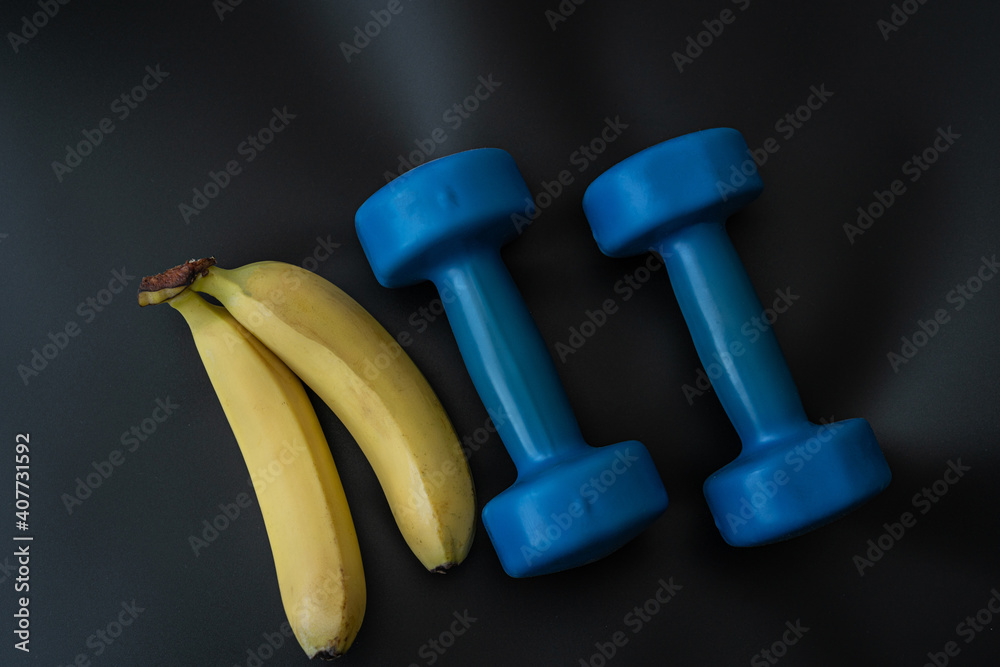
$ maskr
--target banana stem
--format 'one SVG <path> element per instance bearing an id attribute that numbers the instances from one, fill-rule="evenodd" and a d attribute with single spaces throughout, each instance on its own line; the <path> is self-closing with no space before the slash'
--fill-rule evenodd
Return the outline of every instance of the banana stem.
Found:
<path id="1" fill-rule="evenodd" d="M 209 268 L 215 264 L 214 257 L 199 259 L 194 259 L 155 275 L 144 277 L 141 282 L 138 295 L 138 301 L 140 306 L 152 305 L 162 303 L 184 292 L 190 284 L 200 276 L 207 274 Z"/>

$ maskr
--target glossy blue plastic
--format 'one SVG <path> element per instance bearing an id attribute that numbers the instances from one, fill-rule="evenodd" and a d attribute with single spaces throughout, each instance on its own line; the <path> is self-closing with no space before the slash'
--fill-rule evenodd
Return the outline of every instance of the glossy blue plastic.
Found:
<path id="1" fill-rule="evenodd" d="M 722 128 L 693 133 L 654 146 L 628 158 L 598 177 L 584 193 L 584 209 L 600 249 L 616 258 L 654 250 L 663 257 L 675 293 L 704 368 L 721 367 L 722 373 L 711 381 L 744 446 L 738 458 L 709 477 L 703 490 L 722 537 L 733 546 L 753 546 L 786 539 L 817 527 L 853 509 L 884 489 L 892 476 L 871 428 L 863 418 L 819 425 L 808 422 L 796 388 L 771 328 L 753 338 L 745 335 L 745 325 L 763 317 L 764 309 L 724 228 L 727 217 L 759 195 L 764 187 L 745 141 L 736 130 Z"/>
<path id="2" fill-rule="evenodd" d="M 619 548 L 647 527 L 667 506 L 667 494 L 646 447 L 634 440 L 595 449 L 584 442 L 551 356 L 499 254 L 500 246 L 518 235 L 512 214 L 531 212 L 532 197 L 510 154 L 498 149 L 478 149 L 440 158 L 409 171 L 375 193 L 359 209 L 355 218 L 359 238 L 379 282 L 390 288 L 430 279 L 437 287 L 460 350 L 473 382 L 519 472 L 515 483 L 484 506 L 483 521 L 506 573 L 517 578 L 559 571 L 592 562 Z"/>

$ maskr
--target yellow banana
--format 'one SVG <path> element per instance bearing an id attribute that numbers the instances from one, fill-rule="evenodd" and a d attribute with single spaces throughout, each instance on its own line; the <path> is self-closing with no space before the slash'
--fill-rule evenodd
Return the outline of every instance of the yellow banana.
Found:
<path id="1" fill-rule="evenodd" d="M 442 572 L 464 560 L 471 546 L 476 520 L 475 496 L 471 474 L 457 436 L 444 409 L 420 371 L 390 334 L 351 297 L 322 277 L 296 266 L 268 260 L 229 270 L 220 269 L 211 258 L 194 268 L 191 288 L 217 298 L 236 319 L 274 352 L 330 406 L 356 439 L 379 480 L 397 524 L 411 550 L 428 570 Z"/>
<path id="2" fill-rule="evenodd" d="M 258 340 L 246 331 L 225 309 L 209 303 L 199 295 L 176 284 L 157 291 L 154 278 L 151 291 L 140 291 L 141 305 L 166 300 L 185 317 L 211 381 L 238 442 L 253 481 L 272 550 L 283 605 L 293 633 L 308 656 L 335 657 L 347 651 L 359 629 L 366 609 L 366 588 L 358 541 L 345 494 L 326 440 L 314 410 L 299 379 Z"/>

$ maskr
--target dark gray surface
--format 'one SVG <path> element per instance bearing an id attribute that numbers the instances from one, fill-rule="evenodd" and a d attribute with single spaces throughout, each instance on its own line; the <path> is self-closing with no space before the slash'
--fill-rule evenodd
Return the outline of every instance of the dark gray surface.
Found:
<path id="1" fill-rule="evenodd" d="M 225 267 L 267 258 L 300 263 L 317 252 L 317 271 L 353 295 L 393 333 L 412 332 L 409 352 L 431 381 L 463 437 L 487 420 L 443 317 L 421 326 L 419 311 L 437 297 L 430 284 L 390 291 L 376 284 L 353 230 L 353 213 L 408 153 L 440 127 L 447 137 L 431 157 L 488 145 L 511 151 L 535 194 L 567 168 L 574 180 L 503 255 L 553 353 L 585 436 L 596 445 L 637 438 L 651 450 L 672 501 L 664 516 L 626 548 L 591 566 L 528 581 L 505 576 L 481 527 L 468 561 L 444 577 L 425 573 L 397 533 L 374 476 L 348 434 L 323 403 L 315 401 L 340 469 L 358 529 L 368 580 L 368 609 L 361 632 L 342 665 L 602 664 L 597 645 L 625 637 L 609 664 L 749 665 L 798 621 L 809 629 L 779 662 L 788 665 L 921 665 L 954 640 L 953 665 L 994 665 L 1000 648 L 993 621 L 972 636 L 960 623 L 986 606 L 998 574 L 998 281 L 989 281 L 960 309 L 950 293 L 998 251 L 997 9 L 992 3 L 903 2 L 916 12 L 886 40 L 877 22 L 891 20 L 892 3 L 692 2 L 587 2 L 552 29 L 545 13 L 559 3 L 409 2 L 349 63 L 340 46 L 388 3 L 244 2 L 220 17 L 209 0 L 192 3 L 65 5 L 25 44 L 0 46 L 0 261 L 3 265 L 2 412 L 4 510 L 2 664 L 70 664 L 81 654 L 95 665 L 242 665 L 284 621 L 263 524 L 255 501 L 196 558 L 187 539 L 248 488 L 246 468 L 181 317 L 167 308 L 139 310 L 133 297 L 140 277 L 193 257 L 214 254 Z M 800 297 L 774 326 L 811 419 L 866 416 L 878 435 L 895 477 L 884 494 L 844 519 L 787 543 L 744 551 L 723 544 L 700 493 L 703 479 L 737 455 L 739 443 L 714 394 L 685 398 L 700 365 L 662 270 L 628 298 L 615 285 L 645 261 L 606 259 L 592 240 L 579 203 L 587 183 L 616 162 L 658 141 L 712 126 L 734 126 L 755 149 L 772 136 L 780 147 L 762 167 L 765 194 L 729 223 L 730 234 L 764 303 L 782 288 Z M 30 655 L 14 650 L 14 438 L 21 431 L 31 436 Z M 513 482 L 514 468 L 495 435 L 470 460 L 481 504 Z M 609 297 L 620 308 L 579 351 L 560 362 L 555 346 Z M 188 225 L 178 208 L 232 159 L 243 169 Z M 917 522 L 861 577 L 854 559 L 908 510 Z M 116 449 L 124 451 L 121 465 L 69 515 L 62 498 Z M 105 118 L 115 127 L 60 183 L 51 165 Z M 897 178 L 907 190 L 852 244 L 844 228 Z M 897 373 L 887 357 L 940 308 L 950 318 Z M 16 370 L 72 321 L 80 331 L 27 385 Z M 725 8 L 734 20 L 681 72 L 672 57 Z M 296 118 L 250 163 L 237 147 L 285 107 Z M 914 183 L 904 163 L 933 143 L 940 127 L 961 137 Z M 123 120 L 114 99 L 142 82 L 147 65 L 170 74 Z M 607 117 L 629 126 L 581 173 L 577 150 L 600 133 Z M 120 439 L 168 398 L 179 407 L 132 451 Z M 500 84 L 458 128 L 445 112 L 490 76 Z M 794 134 L 776 123 L 807 101 L 812 85 L 834 93 Z M 958 460 L 971 469 L 934 504 L 917 497 Z M 640 628 L 633 613 L 671 580 L 683 588 Z M 96 637 L 132 601 L 143 610 L 110 646 Z M 441 655 L 428 645 L 465 612 L 477 620 Z M 19 31 L 36 2 L 4 3 L 0 31 Z M 86 306 L 124 266 L 128 286 L 97 313 Z M 306 664 L 302 651 L 287 638 L 264 665 Z"/>

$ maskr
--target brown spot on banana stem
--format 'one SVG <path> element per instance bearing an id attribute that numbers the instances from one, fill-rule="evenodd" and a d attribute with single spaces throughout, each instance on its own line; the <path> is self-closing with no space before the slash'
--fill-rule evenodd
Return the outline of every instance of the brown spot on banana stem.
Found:
<path id="1" fill-rule="evenodd" d="M 159 274 L 142 278 L 139 289 L 138 296 L 139 305 L 143 306 L 161 303 L 185 290 L 196 278 L 207 274 L 209 268 L 217 263 L 214 257 L 199 259 L 192 259 L 180 265 L 171 268 Z"/>

